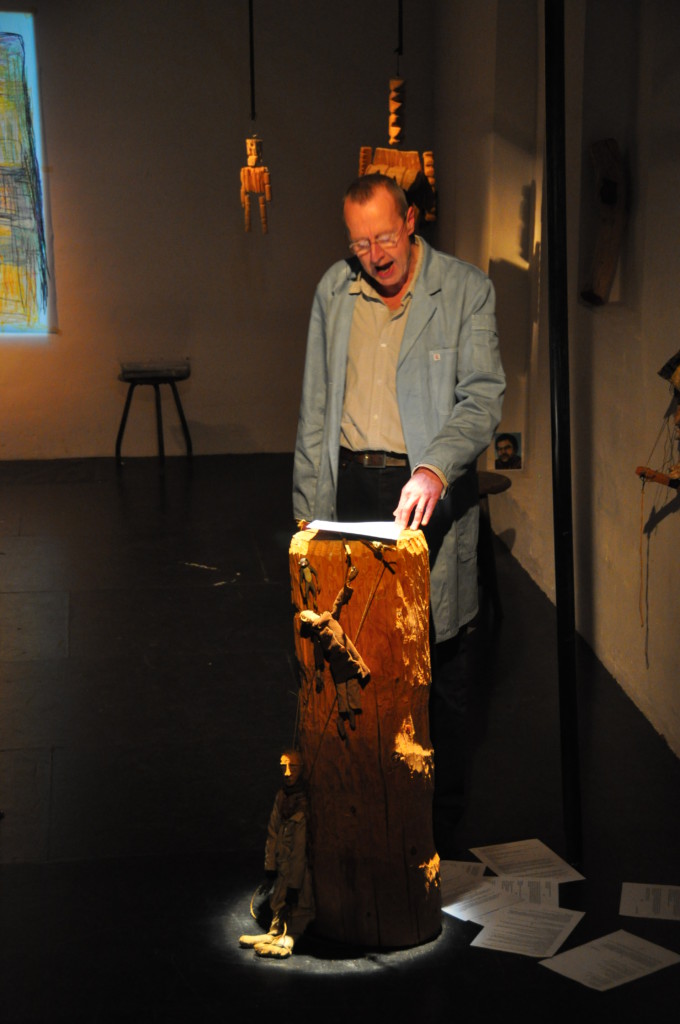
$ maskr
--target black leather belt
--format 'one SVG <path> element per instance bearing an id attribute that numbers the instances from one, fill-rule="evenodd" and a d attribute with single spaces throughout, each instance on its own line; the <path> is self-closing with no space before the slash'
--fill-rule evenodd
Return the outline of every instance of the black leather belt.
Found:
<path id="1" fill-rule="evenodd" d="M 408 467 L 408 456 L 403 454 L 379 451 L 353 451 L 341 446 L 340 451 L 340 456 L 342 460 L 351 461 L 355 462 L 364 468 Z"/>

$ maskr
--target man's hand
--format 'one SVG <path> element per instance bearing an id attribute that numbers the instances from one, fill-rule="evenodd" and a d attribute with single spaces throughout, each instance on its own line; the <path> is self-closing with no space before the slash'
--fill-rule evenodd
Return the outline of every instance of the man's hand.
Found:
<path id="1" fill-rule="evenodd" d="M 442 493 L 443 488 L 442 483 L 435 473 L 425 468 L 418 468 L 402 489 L 399 503 L 394 513 L 396 523 L 403 529 L 409 527 L 415 530 L 422 525 L 427 525 Z"/>

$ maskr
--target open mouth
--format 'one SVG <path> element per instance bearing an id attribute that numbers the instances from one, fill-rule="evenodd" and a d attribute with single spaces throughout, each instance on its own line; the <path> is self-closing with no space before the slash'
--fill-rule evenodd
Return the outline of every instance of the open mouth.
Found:
<path id="1" fill-rule="evenodd" d="M 376 266 L 375 271 L 377 277 L 379 278 L 387 276 L 391 270 L 393 266 L 394 260 L 380 266 Z"/>

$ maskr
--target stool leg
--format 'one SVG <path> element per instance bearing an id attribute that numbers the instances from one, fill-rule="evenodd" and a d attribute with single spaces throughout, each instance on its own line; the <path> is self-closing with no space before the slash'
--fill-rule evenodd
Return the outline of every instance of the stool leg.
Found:
<path id="1" fill-rule="evenodd" d="M 192 444 L 187 422 L 183 410 L 180 398 L 175 382 L 171 379 L 170 383 L 181 424 L 185 440 L 188 458 L 192 456 Z"/>
<path id="2" fill-rule="evenodd" d="M 165 458 L 163 432 L 162 413 L 161 404 L 160 389 L 158 384 L 154 382 L 153 386 L 155 394 L 156 415 L 157 421 L 158 445 L 159 460 L 162 464 Z"/>
<path id="3" fill-rule="evenodd" d="M 121 446 L 124 433 L 128 416 L 132 398 L 136 383 L 131 383 L 129 386 L 122 416 L 116 441 L 116 459 L 120 464 L 121 458 Z"/>

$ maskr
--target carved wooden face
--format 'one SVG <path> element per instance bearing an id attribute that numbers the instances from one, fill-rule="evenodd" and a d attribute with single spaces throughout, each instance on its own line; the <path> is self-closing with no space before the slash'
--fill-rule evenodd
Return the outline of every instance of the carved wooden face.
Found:
<path id="1" fill-rule="evenodd" d="M 302 759 L 299 755 L 293 754 L 285 754 L 281 756 L 280 763 L 283 776 L 284 785 L 288 787 L 293 786 L 299 779 L 302 773 L 303 767 Z"/>
<path id="2" fill-rule="evenodd" d="M 255 166 L 260 162 L 262 153 L 262 140 L 255 137 L 246 138 L 247 166 Z"/>

